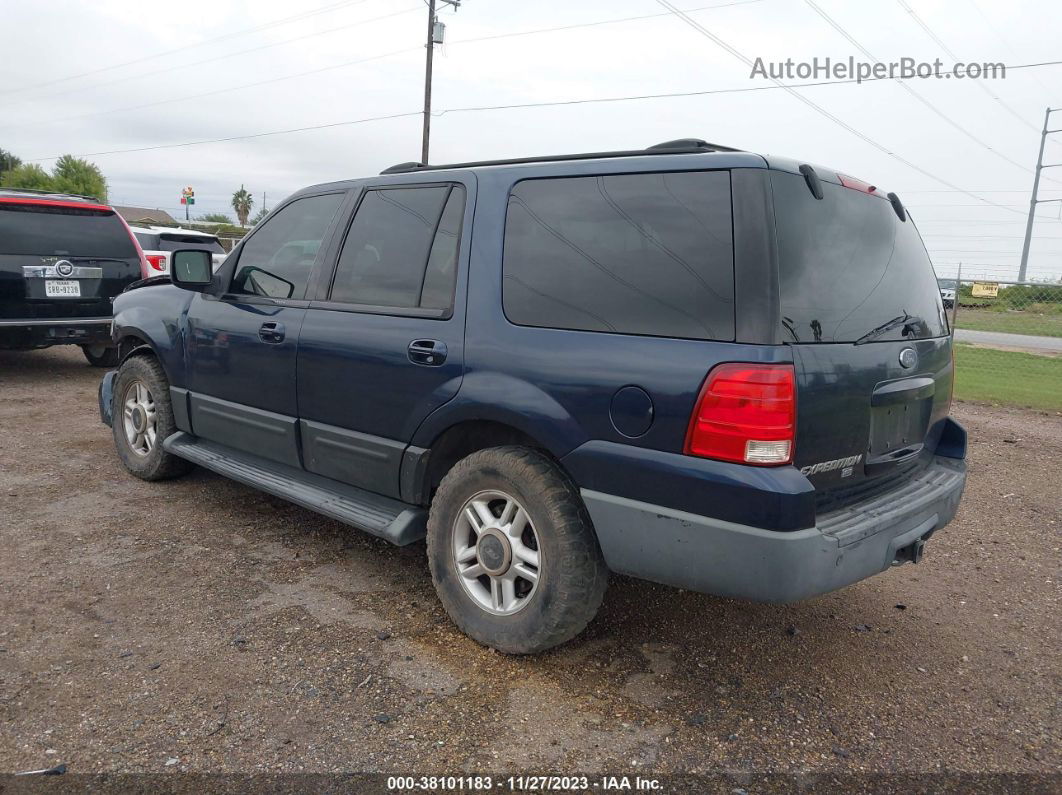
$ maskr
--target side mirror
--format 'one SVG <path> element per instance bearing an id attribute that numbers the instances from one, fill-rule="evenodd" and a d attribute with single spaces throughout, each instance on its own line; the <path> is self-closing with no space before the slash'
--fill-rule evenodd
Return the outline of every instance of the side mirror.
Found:
<path id="1" fill-rule="evenodd" d="M 213 279 L 212 252 L 201 250 L 188 249 L 174 251 L 171 255 L 170 275 L 172 283 L 181 288 L 196 291 L 201 291 L 210 285 Z"/>

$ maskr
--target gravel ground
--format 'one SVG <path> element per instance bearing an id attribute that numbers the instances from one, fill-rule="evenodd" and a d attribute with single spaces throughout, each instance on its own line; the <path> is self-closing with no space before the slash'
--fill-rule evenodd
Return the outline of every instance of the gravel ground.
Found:
<path id="1" fill-rule="evenodd" d="M 688 773 L 766 769 L 804 773 L 919 774 L 936 771 L 1019 772 L 1056 776 L 1062 772 L 1059 595 L 1062 416 L 969 405 L 954 408 L 971 435 L 971 477 L 958 519 L 929 543 L 923 564 L 895 569 L 837 593 L 789 607 L 748 604 L 615 577 L 598 618 L 584 635 L 562 648 L 534 658 L 510 658 L 484 649 L 454 630 L 433 594 L 422 545 L 400 549 L 202 470 L 169 483 L 142 483 L 122 471 L 95 406 L 98 377 L 75 348 L 0 355 L 0 771 L 17 771 L 65 763 L 71 772 L 209 771 L 213 772 L 370 771 L 413 773 L 528 772 Z"/>

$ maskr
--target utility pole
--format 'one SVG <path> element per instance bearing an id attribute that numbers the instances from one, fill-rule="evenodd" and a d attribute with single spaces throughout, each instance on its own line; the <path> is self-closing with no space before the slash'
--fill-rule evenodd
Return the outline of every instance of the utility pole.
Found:
<path id="1" fill-rule="evenodd" d="M 429 152 L 433 59 L 434 45 L 443 43 L 444 33 L 444 25 L 438 19 L 436 13 L 436 0 L 425 0 L 429 10 L 427 31 L 423 121 L 421 163 L 428 164 Z M 456 10 L 460 5 L 461 0 L 440 0 L 444 4 L 452 6 Z"/>
<path id="2" fill-rule="evenodd" d="M 1027 222 L 1018 276 L 1018 282 L 1026 281 L 1028 259 L 1034 222 L 1035 212 L 1037 204 L 1052 201 L 1061 201 L 1058 199 L 1038 200 L 1038 191 L 1041 173 L 1044 168 L 1059 167 L 1062 163 L 1043 165 L 1043 156 L 1047 135 L 1062 132 L 1062 129 L 1048 130 L 1051 113 L 1061 110 L 1049 108 L 1046 109 L 1033 185 Z"/>

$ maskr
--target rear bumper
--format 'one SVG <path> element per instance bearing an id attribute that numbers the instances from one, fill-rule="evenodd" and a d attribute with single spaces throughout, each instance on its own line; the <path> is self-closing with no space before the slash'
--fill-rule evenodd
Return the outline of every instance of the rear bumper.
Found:
<path id="1" fill-rule="evenodd" d="M 616 572 L 700 592 L 766 602 L 794 602 L 832 591 L 874 575 L 894 565 L 920 558 L 922 544 L 932 533 L 948 524 L 955 515 L 966 481 L 965 461 L 937 456 L 925 471 L 894 491 L 819 517 L 815 527 L 789 532 L 779 532 L 723 521 L 585 489 L 581 493 L 591 516 L 607 565 Z"/>
<path id="2" fill-rule="evenodd" d="M 87 317 L 83 318 L 46 318 L 0 319 L 0 347 L 17 348 L 41 347 L 62 344 L 111 344 L 110 331 L 112 317 Z"/>

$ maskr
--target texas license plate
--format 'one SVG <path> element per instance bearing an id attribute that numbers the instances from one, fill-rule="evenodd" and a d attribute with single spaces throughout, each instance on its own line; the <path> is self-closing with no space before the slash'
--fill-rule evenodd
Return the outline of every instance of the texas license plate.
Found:
<path id="1" fill-rule="evenodd" d="M 45 291 L 46 297 L 81 297 L 80 282 L 73 280 L 63 280 L 45 279 Z"/>

